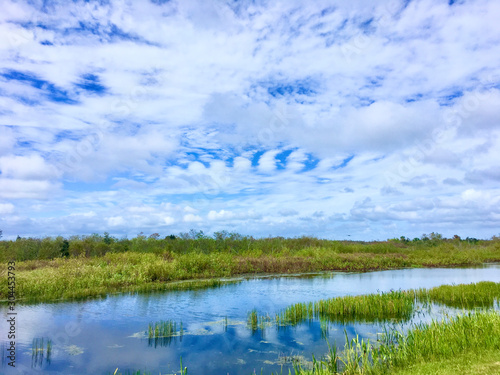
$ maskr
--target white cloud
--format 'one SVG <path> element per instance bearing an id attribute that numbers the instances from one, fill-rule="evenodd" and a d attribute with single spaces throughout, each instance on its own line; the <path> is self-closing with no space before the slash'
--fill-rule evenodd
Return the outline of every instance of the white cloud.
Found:
<path id="1" fill-rule="evenodd" d="M 265 173 L 269 173 L 273 172 L 276 168 L 276 160 L 275 158 L 278 153 L 278 150 L 271 150 L 273 151 L 268 151 L 264 153 L 264 154 L 260 156 L 258 164 L 258 168 L 259 172 Z"/>
<path id="2" fill-rule="evenodd" d="M 60 184 L 44 180 L 24 180 L 16 179 L 0 178 L 0 198 L 9 199 L 45 199 L 59 195 Z"/>
<path id="3" fill-rule="evenodd" d="M 500 15 L 500 4 L 492 0 L 448 3 L 429 0 L 393 3 L 338 2 L 335 9 L 324 11 L 326 3 L 276 1 L 272 3 L 232 4 L 199 1 L 158 4 L 112 2 L 96 7 L 86 4 L 54 4 L 49 13 L 40 11 L 39 5 L 6 0 L 0 19 L 0 83 L 0 199 L 16 199 L 15 210 L 5 205 L 2 226 L 14 222 L 29 235 L 44 228 L 52 234 L 97 231 L 108 225 L 118 233 L 133 235 L 140 231 L 187 231 L 193 224 L 207 231 L 225 228 L 254 235 L 305 233 L 328 236 L 358 233 L 361 238 L 430 232 L 436 227 L 449 232 L 463 227 L 487 236 L 499 221 L 494 205 L 498 196 L 498 161 L 500 157 L 500 59 L 497 20 Z"/>
<path id="4" fill-rule="evenodd" d="M 202 221 L 202 218 L 200 216 L 192 214 L 187 214 L 183 216 L 183 221 L 186 222 L 190 223 L 194 222 L 198 222 Z"/>
<path id="5" fill-rule="evenodd" d="M 107 219 L 107 222 L 110 227 L 117 227 L 125 225 L 126 221 L 122 216 L 115 216 Z"/>
<path id="6" fill-rule="evenodd" d="M 25 180 L 32 179 L 37 180 L 50 179 L 58 177 L 59 173 L 55 167 L 49 164 L 39 155 L 19 156 L 11 155 L 0 157 L 0 168 L 3 177 L 15 179 L 21 179 Z"/>
<path id="7" fill-rule="evenodd" d="M 0 203 L 0 214 L 11 214 L 14 212 L 15 208 L 15 207 L 13 204 L 9 203 Z"/>
<path id="8" fill-rule="evenodd" d="M 218 212 L 211 210 L 208 214 L 207 216 L 209 220 L 221 220 L 230 219 L 234 217 L 234 215 L 233 213 L 229 211 L 221 210 Z"/>
<path id="9" fill-rule="evenodd" d="M 163 218 L 164 222 L 166 225 L 170 225 L 174 223 L 175 223 L 175 219 L 171 217 L 167 216 Z"/>

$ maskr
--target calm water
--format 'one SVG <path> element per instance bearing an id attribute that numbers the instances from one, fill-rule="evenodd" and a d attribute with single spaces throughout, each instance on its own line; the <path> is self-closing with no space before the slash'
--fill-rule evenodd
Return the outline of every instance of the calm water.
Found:
<path id="1" fill-rule="evenodd" d="M 272 314 L 293 303 L 313 301 L 331 297 L 372 293 L 394 289 L 428 288 L 444 284 L 490 281 L 500 282 L 500 265 L 488 265 L 482 268 L 442 269 L 411 269 L 363 273 L 328 273 L 298 277 L 286 277 L 246 279 L 240 283 L 216 289 L 137 295 L 118 295 L 97 301 L 17 306 L 16 371 L 7 366 L 7 310 L 3 306 L 0 324 L 2 355 L 1 373 L 94 374 L 113 374 L 117 366 L 122 373 L 134 370 L 149 371 L 153 374 L 168 374 L 179 373 L 181 356 L 189 374 L 247 374 L 259 373 L 269 374 L 280 369 L 281 364 L 288 366 L 291 357 L 310 360 L 312 352 L 319 356 L 327 351 L 326 336 L 330 342 L 344 346 L 344 329 L 350 334 L 373 339 L 384 328 L 379 324 L 330 324 L 328 332 L 322 331 L 319 322 L 277 330 L 274 326 L 254 333 L 246 326 L 247 313 L 254 308 L 259 312 Z M 143 336 L 149 322 L 169 319 L 183 323 L 184 335 L 164 342 L 151 343 Z M 32 347 L 33 339 L 52 340 L 51 356 L 33 356 Z"/>

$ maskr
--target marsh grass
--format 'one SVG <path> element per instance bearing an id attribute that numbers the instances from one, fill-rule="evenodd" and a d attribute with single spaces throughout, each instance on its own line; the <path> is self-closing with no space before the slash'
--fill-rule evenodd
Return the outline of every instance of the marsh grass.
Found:
<path id="1" fill-rule="evenodd" d="M 487 241 L 459 241 L 435 238 L 416 241 L 396 240 L 377 242 L 332 241 L 307 237 L 293 238 L 276 237 L 259 239 L 228 233 L 219 233 L 213 239 L 196 232 L 191 236 L 178 237 L 172 236 L 162 239 L 140 236 L 136 238 L 119 240 L 105 235 L 76 236 L 67 240 L 61 237 L 40 239 L 24 238 L 14 241 L 0 241 L 0 259 L 16 259 L 17 296 L 19 302 L 24 303 L 79 299 L 104 296 L 111 293 L 126 292 L 143 292 L 211 287 L 216 281 L 207 281 L 171 286 L 172 281 L 224 278 L 237 275 L 263 273 L 292 273 L 336 270 L 341 271 L 362 271 L 395 269 L 409 267 L 442 267 L 480 265 L 485 262 L 500 262 L 500 242 L 497 238 Z M 0 303 L 7 300 L 8 290 L 6 285 L 0 285 Z M 6 269 L 0 269 L 0 277 L 6 277 Z"/>
<path id="2" fill-rule="evenodd" d="M 218 287 L 241 282 L 237 280 L 225 281 L 219 279 L 228 275 L 226 271 L 218 271 L 214 269 L 223 267 L 226 257 L 214 254 L 204 256 L 204 270 L 200 265 L 197 270 L 189 269 L 191 263 L 185 260 L 186 256 L 181 256 L 179 260 L 167 260 L 153 254 L 145 254 L 127 253 L 125 254 L 107 254 L 103 257 L 95 258 L 57 259 L 45 261 L 41 265 L 34 261 L 25 262 L 16 264 L 16 298 L 21 303 L 31 303 L 60 300 L 75 300 L 93 297 L 102 297 L 109 294 L 127 292 L 131 293 L 182 290 L 192 290 Z M 5 304 L 8 291 L 6 285 L 0 285 L 0 298 Z"/>
<path id="3" fill-rule="evenodd" d="M 478 348 L 483 349 L 500 349 L 500 315 L 494 311 L 470 313 L 450 318 L 442 322 L 434 321 L 428 324 L 421 323 L 416 325 L 405 334 L 398 332 L 393 336 L 385 335 L 382 339 L 382 345 L 374 352 L 374 368 L 384 370 L 388 368 L 401 367 L 409 364 L 447 358 Z"/>
<path id="4" fill-rule="evenodd" d="M 256 309 L 253 309 L 252 311 L 248 313 L 247 323 L 247 327 L 250 328 L 253 333 L 254 333 L 260 329 L 263 332 L 265 328 L 271 326 L 273 322 L 272 323 L 272 318 L 268 315 L 270 314 L 263 315 L 259 315 Z"/>
<path id="5" fill-rule="evenodd" d="M 360 339 L 356 337 L 350 340 L 346 337 L 345 349 L 339 354 L 330 348 L 330 355 L 318 361 L 313 359 L 313 370 L 306 370 L 297 365 L 294 369 L 295 375 L 307 375 L 311 374 L 322 375 L 341 373 L 346 374 L 387 374 L 412 365 L 425 364 L 435 361 L 445 360 L 477 350 L 489 351 L 500 350 L 500 315 L 494 311 L 484 311 L 480 312 L 464 314 L 441 321 L 433 321 L 427 324 L 423 323 L 415 325 L 405 333 L 393 330 L 388 332 L 374 345 L 368 340 Z"/>
<path id="6" fill-rule="evenodd" d="M 170 345 L 173 339 L 178 337 L 182 340 L 184 334 L 184 330 L 182 320 L 178 326 L 176 321 L 169 320 L 163 320 L 153 323 L 149 323 L 148 328 L 146 332 L 148 336 L 148 345 L 156 347 L 159 346 L 166 346 Z"/>
<path id="7" fill-rule="evenodd" d="M 461 308 L 489 308 L 494 307 L 495 301 L 500 301 L 500 283 L 490 282 L 479 282 L 479 283 L 452 285 L 445 285 L 433 288 L 429 290 L 425 289 L 420 289 L 416 290 L 416 297 L 422 302 L 431 302 L 443 304 L 450 307 Z"/>
<path id="8" fill-rule="evenodd" d="M 377 322 L 390 320 L 397 322 L 405 321 L 409 320 L 414 311 L 414 293 L 410 291 L 393 291 L 386 293 L 356 296 L 347 296 L 328 299 L 307 303 L 298 303 L 288 307 L 276 314 L 275 322 L 278 326 L 294 325 L 315 319 L 321 319 L 330 321 L 343 323 L 364 321 L 371 322 Z"/>
<path id="9" fill-rule="evenodd" d="M 415 311 L 417 300 L 425 304 L 438 303 L 457 308 L 489 308 L 494 306 L 495 302 L 500 300 L 500 283 L 488 282 L 480 282 L 479 283 L 452 285 L 445 285 L 429 289 L 423 289 L 403 291 L 393 291 L 385 293 L 365 295 L 336 297 L 315 302 L 293 304 L 278 312 L 275 316 L 274 321 L 277 327 L 293 326 L 308 321 L 319 320 L 323 336 L 327 328 L 326 322 L 348 323 L 353 322 L 405 322 L 410 320 Z M 255 329 L 259 328 L 259 318 L 254 309 Z"/>

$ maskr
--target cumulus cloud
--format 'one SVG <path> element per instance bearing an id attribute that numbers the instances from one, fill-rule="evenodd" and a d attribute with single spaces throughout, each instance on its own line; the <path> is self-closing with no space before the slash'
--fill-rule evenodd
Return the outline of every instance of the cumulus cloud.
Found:
<path id="1" fill-rule="evenodd" d="M 108 227 L 117 234 L 132 235 L 143 232 L 229 229 L 254 235 L 307 234 L 330 237 L 350 235 L 365 240 L 441 230 L 449 235 L 457 229 L 476 231 L 465 235 L 489 236 L 500 220 L 497 212 L 500 148 L 500 102 L 499 3 L 492 0 L 472 2 L 401 1 L 368 4 L 363 1 L 339 1 L 334 9 L 324 2 L 280 1 L 269 3 L 164 2 L 130 3 L 111 1 L 96 7 L 86 4 L 51 3 L 48 13 L 37 3 L 4 1 L 0 22 L 0 128 L 0 225 L 12 232 L 22 227 L 28 236 L 44 228 L 52 235 L 101 231 Z"/>

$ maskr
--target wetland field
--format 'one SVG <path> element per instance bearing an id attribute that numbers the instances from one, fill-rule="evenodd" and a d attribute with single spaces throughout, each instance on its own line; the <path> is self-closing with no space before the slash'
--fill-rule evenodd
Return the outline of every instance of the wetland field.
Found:
<path id="1" fill-rule="evenodd" d="M 98 235 L 68 238 L 22 239 L 0 242 L 0 253 L 3 261 L 14 260 L 16 276 L 17 349 L 16 370 L 9 368 L 6 356 L 8 342 L 2 337 L 2 373 L 95 374 L 325 374 L 341 373 L 350 374 L 498 373 L 500 360 L 500 240 L 444 239 L 434 234 L 411 240 L 404 237 L 381 242 L 332 241 L 306 237 L 256 239 L 228 233 L 210 238 L 199 233 L 191 236 L 139 237 L 130 240 Z M 3 285 L 0 294 L 2 316 L 7 317 L 7 288 Z M 1 332 L 7 331 L 7 319 L 1 319 Z"/>

